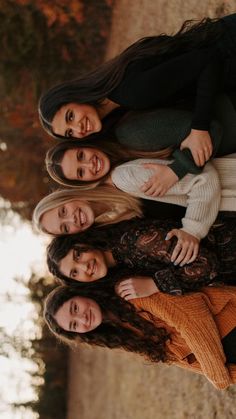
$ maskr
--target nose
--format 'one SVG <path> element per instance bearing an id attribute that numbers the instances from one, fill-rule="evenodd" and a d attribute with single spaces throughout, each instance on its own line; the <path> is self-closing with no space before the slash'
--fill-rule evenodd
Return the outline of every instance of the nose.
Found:
<path id="1" fill-rule="evenodd" d="M 83 272 L 87 273 L 88 271 L 88 264 L 85 262 L 80 262 L 79 265 L 79 270 L 80 268 Z"/>
<path id="2" fill-rule="evenodd" d="M 82 162 L 80 162 L 80 166 L 83 168 L 87 168 L 91 170 L 93 169 L 94 164 L 92 160 L 91 159 L 89 160 L 85 160 Z"/>
<path id="3" fill-rule="evenodd" d="M 81 323 L 81 324 L 86 325 L 87 325 L 87 321 L 88 319 L 86 313 L 82 313 L 84 314 L 79 315 L 79 319 Z"/>

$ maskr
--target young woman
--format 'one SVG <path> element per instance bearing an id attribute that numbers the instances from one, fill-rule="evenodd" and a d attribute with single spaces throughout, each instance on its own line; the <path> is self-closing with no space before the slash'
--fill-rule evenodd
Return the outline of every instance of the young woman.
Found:
<path id="1" fill-rule="evenodd" d="M 236 33 L 235 27 L 236 13 L 217 20 L 205 19 L 197 23 L 186 21 L 175 35 L 171 36 L 162 34 L 158 36 L 143 38 L 132 45 L 119 55 L 90 73 L 75 80 L 66 82 L 54 87 L 42 96 L 39 103 L 39 114 L 43 127 L 51 134 L 59 138 L 67 137 L 84 138 L 106 127 L 106 120 L 113 109 L 122 106 L 130 110 L 143 110 L 158 107 L 175 106 L 184 108 L 189 100 L 193 100 L 194 113 L 190 133 L 181 141 L 181 148 L 190 148 L 196 165 L 203 165 L 210 157 L 212 153 L 212 146 L 209 131 L 209 124 L 212 117 L 212 109 L 216 96 L 221 92 L 229 93 L 233 105 L 235 99 L 234 95 L 236 86 L 235 71 Z"/>
<path id="2" fill-rule="evenodd" d="M 49 150 L 46 157 L 46 166 L 51 177 L 56 181 L 64 185 L 76 187 L 83 190 L 91 188 L 100 184 L 114 185 L 114 194 L 117 188 L 137 197 L 163 202 L 187 206 L 186 216 L 182 224 L 185 231 L 200 239 L 204 237 L 213 223 L 218 213 L 220 202 L 220 193 L 222 197 L 220 210 L 234 211 L 236 207 L 236 191 L 235 187 L 236 177 L 236 160 L 233 155 L 223 158 L 213 160 L 214 168 L 209 162 L 205 167 L 200 175 L 187 175 L 168 190 L 163 197 L 163 191 L 156 196 L 159 186 L 155 179 L 155 163 L 164 168 L 171 160 L 146 159 L 134 160 L 121 164 L 125 160 L 134 158 L 134 150 L 122 151 L 119 146 L 111 143 L 107 145 L 99 142 L 99 148 L 94 148 L 92 143 L 82 147 L 75 141 L 67 141 L 59 144 Z M 219 177 L 220 183 L 217 178 L 217 172 Z M 153 151 L 152 155 L 157 154 Z"/>
<path id="3" fill-rule="evenodd" d="M 142 217 L 142 203 L 137 199 L 117 190 L 115 195 L 112 188 L 108 186 L 103 186 L 86 193 L 86 191 L 82 192 L 74 189 L 66 190 L 61 190 L 55 191 L 41 199 L 35 208 L 33 214 L 33 222 L 38 229 L 49 234 L 57 235 L 72 234 L 80 232 L 88 228 L 94 223 L 100 225 L 110 224 L 134 217 Z"/>
<path id="4" fill-rule="evenodd" d="M 159 290 L 169 293 L 179 295 L 186 292 L 199 290 L 205 285 L 219 281 L 233 285 L 236 274 L 236 218 L 224 218 L 211 228 L 209 234 L 200 246 L 198 255 L 192 253 L 192 248 L 173 251 L 175 244 L 175 239 L 167 240 L 170 228 L 174 226 L 178 229 L 178 224 L 172 221 L 142 220 L 125 221 L 112 226 L 100 228 L 98 236 L 96 230 L 92 228 L 82 234 L 55 238 L 49 245 L 47 251 L 47 260 L 49 271 L 55 276 L 68 284 L 75 282 L 94 282 L 106 276 L 108 272 L 112 272 L 111 276 L 116 277 L 116 281 L 120 281 L 128 275 L 130 279 L 125 281 L 122 286 L 127 298 L 135 298 L 137 293 L 141 297 L 146 296 L 146 287 L 153 289 L 153 282 L 142 281 L 142 278 L 134 278 L 141 275 L 152 277 Z M 129 273 L 118 270 L 123 268 L 130 269 Z"/>
<path id="5" fill-rule="evenodd" d="M 47 298 L 45 304 L 44 317 L 51 331 L 61 340 L 70 345 L 77 346 L 82 342 L 94 345 L 112 348 L 120 348 L 140 355 L 153 362 L 163 362 L 180 366 L 204 375 L 216 388 L 223 389 L 236 382 L 236 355 L 235 351 L 236 321 L 236 289 L 229 287 L 216 288 L 212 287 L 206 287 L 200 292 L 180 297 L 172 296 L 158 292 L 147 298 L 132 300 L 132 304 L 116 296 L 111 289 L 85 287 L 81 289 L 74 287 L 61 286 L 52 291 Z"/>

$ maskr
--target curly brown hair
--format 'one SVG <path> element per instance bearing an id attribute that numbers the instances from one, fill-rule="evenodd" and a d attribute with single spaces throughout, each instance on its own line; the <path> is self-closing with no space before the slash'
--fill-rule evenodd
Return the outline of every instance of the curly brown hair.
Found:
<path id="1" fill-rule="evenodd" d="M 114 293 L 114 287 L 109 286 L 105 287 L 91 285 L 81 287 L 73 286 L 58 286 L 49 294 L 45 301 L 44 313 L 44 317 L 47 324 L 52 333 L 65 343 L 71 346 L 77 346 L 79 343 L 84 342 L 94 346 L 98 346 L 112 348 L 121 348 L 127 351 L 138 354 L 153 362 L 167 361 L 165 343 L 169 338 L 169 336 L 164 328 L 154 326 L 151 315 L 141 310 L 139 311 L 130 303 L 124 300 Z M 86 297 L 94 300 L 100 306 L 105 320 L 94 330 L 84 333 L 78 333 L 71 331 L 66 331 L 59 326 L 54 317 L 60 307 L 67 301 L 75 296 Z M 144 312 L 149 316 L 150 320 L 143 318 Z M 109 319 L 109 313 L 113 315 Z"/>

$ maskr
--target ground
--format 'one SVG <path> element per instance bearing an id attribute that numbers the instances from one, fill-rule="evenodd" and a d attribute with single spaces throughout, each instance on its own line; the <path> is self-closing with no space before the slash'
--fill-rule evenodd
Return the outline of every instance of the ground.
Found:
<path id="1" fill-rule="evenodd" d="M 98 348 L 90 348 L 86 347 L 70 353 L 70 363 L 68 397 L 68 414 L 67 419 L 232 419 L 236 417 L 236 385 L 225 391 L 216 390 L 205 378 L 180 369 L 180 368 L 149 364 L 129 354 Z M 110 39 L 107 50 L 107 58 L 114 56 L 132 42 L 143 36 L 156 34 L 162 32 L 172 33 L 177 30 L 183 21 L 190 18 L 201 18 L 205 16 L 215 17 L 236 11 L 236 0 L 222 1 L 216 0 L 117 0 L 114 9 Z"/>

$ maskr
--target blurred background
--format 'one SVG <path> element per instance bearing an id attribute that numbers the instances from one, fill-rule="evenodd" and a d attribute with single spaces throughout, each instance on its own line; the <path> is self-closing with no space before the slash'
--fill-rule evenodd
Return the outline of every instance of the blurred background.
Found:
<path id="1" fill-rule="evenodd" d="M 1 44 L 0 77 L 0 225 L 0 380 L 1 384 L 0 403 L 0 417 L 4 419 L 29 419 L 34 418 L 55 419 L 142 419 L 225 419 L 236 417 L 236 387 L 223 392 L 216 390 L 203 378 L 172 367 L 148 365 L 131 355 L 99 349 L 81 348 L 73 353 L 57 342 L 44 326 L 42 320 L 42 304 L 44 297 L 54 285 L 45 267 L 45 248 L 49 239 L 34 232 L 30 222 L 33 208 L 42 197 L 57 187 L 49 180 L 44 167 L 45 152 L 55 142 L 40 127 L 37 114 L 37 104 L 40 94 L 49 87 L 61 81 L 73 78 L 115 55 L 140 37 L 165 32 L 174 33 L 186 19 L 199 19 L 206 16 L 217 17 L 236 11 L 236 0 L 34 0 L 0 0 L 0 40 Z"/>

